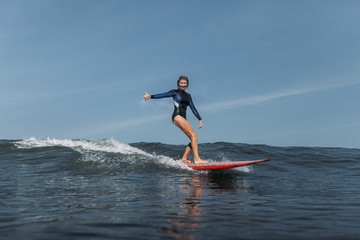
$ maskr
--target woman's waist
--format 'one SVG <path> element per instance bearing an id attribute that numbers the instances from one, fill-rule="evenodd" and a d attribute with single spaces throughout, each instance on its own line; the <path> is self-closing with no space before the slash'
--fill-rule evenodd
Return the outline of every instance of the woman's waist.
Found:
<path id="1" fill-rule="evenodd" d="M 186 107 L 185 109 L 179 108 L 174 108 L 173 116 L 174 115 L 179 115 L 186 116 Z"/>

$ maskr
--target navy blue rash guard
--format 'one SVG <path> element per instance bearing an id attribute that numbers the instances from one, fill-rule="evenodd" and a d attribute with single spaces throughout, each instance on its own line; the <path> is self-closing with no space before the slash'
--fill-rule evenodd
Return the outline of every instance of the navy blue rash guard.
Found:
<path id="1" fill-rule="evenodd" d="M 186 112 L 187 106 L 191 106 L 190 107 L 194 115 L 200 120 L 202 120 L 192 101 L 191 95 L 182 90 L 178 89 L 176 90 L 172 90 L 168 92 L 159 94 L 151 95 L 151 98 L 157 99 L 171 97 L 174 99 L 174 111 L 172 117 L 173 122 L 175 117 L 175 116 L 179 115 L 186 119 Z"/>

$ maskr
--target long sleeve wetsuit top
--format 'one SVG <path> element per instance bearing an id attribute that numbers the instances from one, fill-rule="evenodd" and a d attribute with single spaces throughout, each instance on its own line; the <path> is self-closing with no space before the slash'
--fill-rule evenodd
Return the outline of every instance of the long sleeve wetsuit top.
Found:
<path id="1" fill-rule="evenodd" d="M 194 105 L 192 101 L 191 95 L 182 90 L 178 89 L 176 90 L 172 90 L 168 92 L 159 94 L 151 95 L 151 98 L 158 99 L 163 98 L 172 97 L 174 101 L 174 111 L 172 117 L 173 122 L 175 117 L 175 116 L 179 115 L 186 119 L 186 112 L 187 106 L 191 106 L 190 107 L 194 115 L 200 120 L 202 119 L 199 114 Z"/>

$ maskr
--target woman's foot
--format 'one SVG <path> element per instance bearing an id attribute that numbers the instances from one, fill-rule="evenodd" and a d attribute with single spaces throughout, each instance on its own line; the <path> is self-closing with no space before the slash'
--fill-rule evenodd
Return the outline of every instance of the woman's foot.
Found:
<path id="1" fill-rule="evenodd" d="M 186 164 L 191 164 L 192 162 L 190 160 L 186 159 L 182 159 L 182 161 Z"/>
<path id="2" fill-rule="evenodd" d="M 207 163 L 209 162 L 201 159 L 197 159 L 199 160 L 195 160 L 195 164 L 202 164 Z"/>

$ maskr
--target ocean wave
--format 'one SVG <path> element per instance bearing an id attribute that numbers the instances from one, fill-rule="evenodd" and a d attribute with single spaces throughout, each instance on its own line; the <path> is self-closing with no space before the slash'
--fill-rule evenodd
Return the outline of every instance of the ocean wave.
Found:
<path id="1" fill-rule="evenodd" d="M 92 140 L 70 139 L 58 139 L 52 138 L 40 139 L 33 137 L 24 139 L 19 140 L 13 143 L 17 148 L 21 150 L 44 151 L 46 153 L 48 148 L 57 148 L 60 154 L 62 148 L 70 149 L 80 154 L 70 165 L 74 168 L 86 169 L 90 171 L 98 170 L 108 172 L 132 172 L 142 170 L 150 171 L 173 170 L 188 171 L 202 173 L 201 171 L 194 171 L 180 160 L 184 150 L 184 146 L 163 144 L 159 143 L 140 143 L 128 144 L 120 142 L 114 139 Z M 205 159 L 209 161 L 238 161 L 247 159 L 234 158 L 230 155 L 223 154 L 217 155 L 212 153 L 218 152 L 219 148 L 214 148 L 210 143 L 210 147 L 204 144 L 205 153 Z M 250 172 L 253 166 L 246 166 L 233 169 L 234 172 Z M 219 144 L 215 144 L 217 147 Z"/>
<path id="2" fill-rule="evenodd" d="M 48 138 L 46 139 L 39 139 L 32 137 L 31 138 L 23 139 L 16 142 L 15 146 L 20 149 L 32 149 L 54 147 L 68 148 L 81 154 L 81 158 L 76 162 L 81 163 L 91 163 L 99 168 L 107 168 L 116 171 L 133 171 L 137 169 L 152 168 L 169 168 L 186 170 L 190 170 L 183 162 L 164 155 L 151 154 L 130 145 L 114 140 L 116 139 L 92 140 L 83 140 L 61 139 Z"/>
<path id="3" fill-rule="evenodd" d="M 24 148 L 31 149 L 29 148 L 48 147 L 52 147 L 56 146 L 67 147 L 72 149 L 81 153 L 85 151 L 97 151 L 113 153 L 132 154 L 139 154 L 150 157 L 153 156 L 139 149 L 132 147 L 127 144 L 119 142 L 113 139 L 108 139 L 95 141 L 87 140 L 58 139 L 51 138 L 43 139 L 39 139 L 32 137 L 30 138 L 21 140 L 15 143 L 18 148 Z"/>

